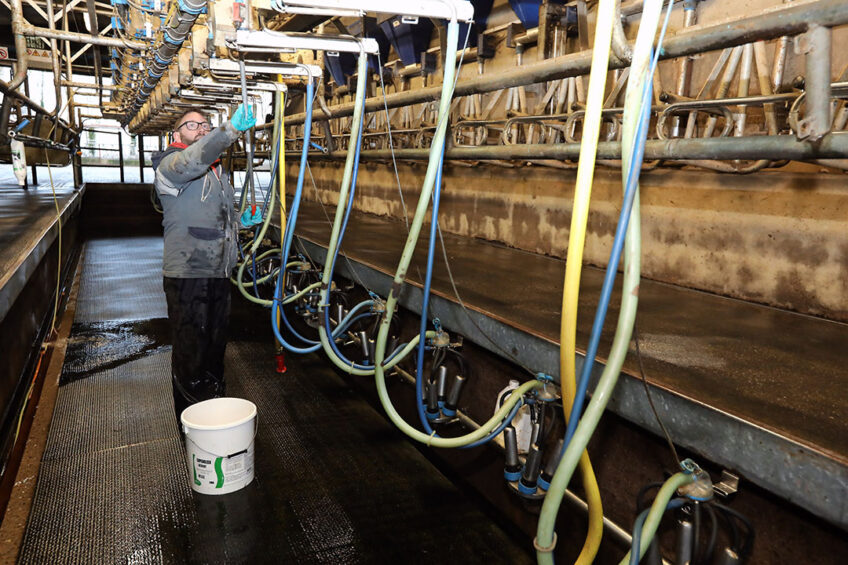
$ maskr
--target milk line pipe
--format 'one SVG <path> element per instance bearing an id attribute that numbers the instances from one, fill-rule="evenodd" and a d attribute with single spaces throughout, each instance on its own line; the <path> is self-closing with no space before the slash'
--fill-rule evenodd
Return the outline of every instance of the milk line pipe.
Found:
<path id="1" fill-rule="evenodd" d="M 441 163 L 456 71 L 456 59 L 455 55 L 458 45 L 458 23 L 454 18 L 448 24 L 446 45 L 448 52 L 443 62 L 444 70 L 436 131 L 430 148 L 430 158 L 416 210 L 395 276 L 393 284 L 386 301 L 386 312 L 380 325 L 375 350 L 375 376 L 381 403 L 392 421 L 407 434 L 410 430 L 417 434 L 422 433 L 410 426 L 399 416 L 392 405 L 385 388 L 385 376 L 380 365 L 385 354 L 386 344 L 392 316 L 426 215 L 434 189 L 437 172 Z M 422 312 L 422 316 L 426 317 L 426 312 Z"/>
<path id="2" fill-rule="evenodd" d="M 744 17 L 728 22 L 693 26 L 668 35 L 660 59 L 665 60 L 740 45 L 758 40 L 768 40 L 787 35 L 794 35 L 805 32 L 813 24 L 835 27 L 848 23 L 848 4 L 842 0 L 818 0 L 809 2 L 795 2 L 778 7 L 766 13 Z M 529 65 L 525 65 L 494 74 L 457 82 L 455 96 L 461 96 L 482 93 L 576 76 L 585 75 L 590 69 L 591 51 L 583 51 L 553 58 Z M 392 108 L 439 100 L 440 88 L 436 86 L 387 95 L 385 103 L 388 108 Z M 315 112 L 313 119 L 323 119 L 350 116 L 353 110 L 352 102 L 329 107 L 330 116 L 322 112 Z M 371 112 L 382 109 L 384 104 L 382 96 L 367 99 L 365 110 Z M 287 118 L 290 124 L 303 123 L 306 114 L 295 114 Z M 609 68 L 615 69 L 627 67 L 623 62 L 611 60 Z"/>
<path id="3" fill-rule="evenodd" d="M 650 67 L 651 46 L 661 11 L 661 1 L 648 4 L 643 14 L 638 35 L 626 94 L 623 139 L 624 149 L 632 151 L 635 145 L 632 141 L 635 137 L 633 118 L 633 110 L 644 105 L 644 93 L 651 81 L 645 69 Z M 585 449 L 596 425 L 587 422 L 578 425 L 579 436 L 567 447 L 560 460 L 543 503 L 537 528 L 536 543 L 537 548 L 551 548 L 554 543 L 554 527 L 560 504 L 576 467 L 586 458 Z M 637 303 L 635 292 L 639 283 L 639 244 L 638 240 L 639 224 L 636 220 L 628 226 L 628 243 L 622 308 L 620 312 L 619 324 L 611 358 L 618 366 L 607 394 L 611 392 L 628 349 Z M 552 552 L 537 549 L 538 563 L 553 564 Z M 599 387 L 587 411 L 595 409 L 603 396 L 603 390 Z M 642 160 L 631 159 L 628 151 L 622 165 L 626 168 L 640 170 L 633 164 Z M 638 196 L 637 191 L 632 213 L 639 217 Z M 562 354 L 559 361 L 567 367 L 569 360 Z M 598 420 L 605 406 L 605 400 L 597 414 Z M 562 379 L 564 394 L 568 384 Z M 563 405 L 564 411 L 568 403 L 564 401 Z M 563 334 L 561 340 L 567 339 Z"/>
<path id="4" fill-rule="evenodd" d="M 344 235 L 346 231 L 353 205 L 359 167 L 359 158 L 362 142 L 362 133 L 364 125 L 364 112 L 360 117 L 358 135 L 356 141 L 351 177 L 343 215 L 339 214 L 342 207 L 342 196 L 340 192 L 334 225 L 341 219 L 341 228 L 332 255 L 328 254 L 328 259 L 324 266 L 324 271 L 322 275 L 322 282 L 325 286 L 324 304 L 319 308 L 319 315 L 324 323 L 319 327 L 319 338 L 328 355 L 334 364 L 348 372 L 354 371 L 361 376 L 369 376 L 373 374 L 373 367 L 356 363 L 346 358 L 338 348 L 334 340 L 325 340 L 321 338 L 322 334 L 330 331 L 330 285 L 325 281 L 331 281 L 334 273 Z M 423 336 L 419 336 L 423 343 Z"/>
<path id="5" fill-rule="evenodd" d="M 338 350 L 335 343 L 330 340 L 328 335 L 330 296 L 333 272 L 353 201 L 354 185 L 358 170 L 358 165 L 364 116 L 362 109 L 366 95 L 368 54 L 363 50 L 358 57 L 356 98 L 358 102 L 358 110 L 353 117 L 349 146 L 332 229 L 327 251 L 327 256 L 322 275 L 324 302 L 319 308 L 319 316 L 323 316 L 323 322 L 318 327 L 320 344 L 333 364 L 348 373 L 360 376 L 372 376 L 377 367 L 369 367 L 357 364 L 344 358 Z"/>
<path id="6" fill-rule="evenodd" d="M 456 57 L 454 57 L 458 42 L 458 25 L 455 19 L 448 23 L 447 43 L 449 52 L 445 62 L 444 78 L 442 87 L 445 91 L 440 101 L 436 133 L 433 141 L 432 158 L 429 164 L 414 218 L 410 227 L 410 232 L 395 277 L 395 281 L 386 302 L 386 313 L 380 325 L 375 351 L 375 379 L 381 404 L 389 417 L 398 428 L 412 439 L 436 447 L 460 447 L 482 439 L 492 432 L 503 420 L 518 401 L 529 391 L 542 387 L 543 383 L 537 380 L 523 383 L 493 417 L 476 431 L 458 438 L 443 438 L 421 432 L 406 423 L 393 406 L 387 392 L 385 380 L 385 371 L 388 367 L 383 365 L 388 333 L 400 290 L 431 199 L 440 149 L 444 142 L 450 108 L 456 68 Z M 416 341 L 417 337 L 410 344 Z"/>
<path id="7" fill-rule="evenodd" d="M 808 161 L 818 159 L 839 159 L 848 154 L 848 136 L 844 133 L 830 133 L 821 138 L 816 145 L 796 139 L 794 135 L 768 135 L 722 138 L 694 138 L 650 139 L 645 142 L 645 159 L 670 161 L 703 159 L 724 160 L 756 160 L 763 159 Z M 580 143 L 563 144 L 526 144 L 467 147 L 451 147 L 446 150 L 445 158 L 449 160 L 470 160 L 474 161 L 503 160 L 525 161 L 543 159 L 578 160 Z M 621 160 L 623 154 L 621 141 L 598 142 L 597 159 Z M 397 160 L 425 161 L 429 155 L 429 149 L 397 149 L 393 150 Z M 390 161 L 392 157 L 390 150 L 363 150 L 360 159 L 367 161 Z M 313 158 L 338 160 L 344 153 L 334 152 L 326 154 L 312 153 Z"/>
<path id="8" fill-rule="evenodd" d="M 337 251 L 346 221 L 341 225 L 344 201 L 348 199 L 347 192 L 354 177 L 363 119 L 360 117 L 358 129 L 355 120 L 351 135 L 351 144 L 349 148 L 349 156 L 340 192 L 339 203 L 331 237 L 331 242 Z M 302 191 L 303 174 L 308 146 L 304 143 L 300 173 L 298 181 L 299 188 L 295 195 L 290 219 L 286 226 L 284 242 L 284 257 L 288 256 L 293 235 L 297 211 L 299 207 Z M 323 340 L 317 344 L 312 344 L 306 348 L 296 348 L 292 350 L 316 350 L 320 347 L 324 347 L 330 357 L 340 368 L 356 374 L 364 370 L 350 362 L 346 363 L 335 354 L 335 340 L 329 340 L 326 336 L 326 329 L 324 325 L 319 325 L 319 334 Z M 367 65 L 367 53 L 362 49 L 359 60 L 360 70 L 357 89 L 360 100 L 364 100 L 366 74 L 362 67 Z M 327 289 L 326 298 L 329 304 L 330 288 L 334 260 L 326 262 L 321 284 Z M 279 311 L 288 329 L 297 335 L 277 304 L 277 298 L 285 271 L 282 271 L 278 280 L 274 303 L 274 318 Z M 398 362 L 413 349 L 403 349 L 399 355 L 393 356 L 393 362 Z M 313 93 L 307 91 L 308 105 L 312 103 Z M 272 320 L 276 335 L 281 339 L 276 323 Z M 309 140 L 309 131 L 305 131 L 304 139 Z M 373 368 L 364 372 L 369 375 L 373 373 Z M 302 341 L 309 342 L 304 338 L 298 336 Z M 284 346 L 289 345 L 280 340 Z M 323 315 L 328 316 L 326 310 Z M 352 196 L 349 203 L 352 204 Z"/>
<path id="9" fill-rule="evenodd" d="M 272 312 L 272 326 L 279 343 L 292 352 L 304 352 L 317 351 L 320 345 L 297 334 L 293 329 L 280 306 L 280 297 L 284 288 L 286 270 L 281 268 L 275 289 Z M 280 251 L 282 264 L 286 262 L 290 252 L 291 243 L 299 209 L 305 175 L 307 154 L 307 147 L 304 147 L 301 157 L 299 174 L 291 211 L 287 221 L 285 213 L 285 197 L 283 183 L 280 184 L 281 216 L 281 228 L 283 235 L 283 239 Z M 300 348 L 290 345 L 283 339 L 279 332 L 279 324 L 281 320 L 297 338 L 305 342 L 310 342 L 308 347 Z M 310 67 L 303 65 L 298 65 L 306 70 L 308 78 L 305 101 L 307 110 L 311 109 L 314 99 L 314 86 Z M 295 296 L 306 294 L 302 291 L 282 299 L 283 304 L 296 300 Z M 307 121 L 304 129 L 307 140 L 311 130 L 311 121 Z M 281 144 L 278 149 L 284 159 L 284 153 Z M 284 120 L 284 113 L 280 112 L 280 121 Z"/>
<path id="10" fill-rule="evenodd" d="M 419 335 L 424 337 L 426 330 L 433 269 L 434 264 L 436 236 L 438 229 L 438 216 L 442 185 L 442 177 L 444 162 L 445 143 L 443 143 L 440 153 L 432 197 L 431 221 L 428 248 L 427 262 L 423 292 Z M 423 402 L 424 360 L 424 345 L 423 338 L 420 342 L 416 362 L 416 405 L 420 423 L 427 433 L 433 434 L 433 430 L 428 421 Z M 494 435 L 489 437 L 464 447 L 469 448 L 490 441 Z M 467 45 L 470 30 L 469 26 L 464 45 Z M 460 56 L 457 66 L 461 68 L 463 58 Z"/>

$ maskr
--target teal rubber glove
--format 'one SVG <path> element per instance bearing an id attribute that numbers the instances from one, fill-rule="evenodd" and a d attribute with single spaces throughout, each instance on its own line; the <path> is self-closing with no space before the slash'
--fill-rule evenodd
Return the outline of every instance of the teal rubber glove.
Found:
<path id="1" fill-rule="evenodd" d="M 239 131 L 245 131 L 255 126 L 256 124 L 256 119 L 251 110 L 245 108 L 243 104 L 239 104 L 231 120 L 232 125 Z"/>
<path id="2" fill-rule="evenodd" d="M 253 206 L 246 209 L 241 216 L 240 220 L 242 227 L 247 228 L 251 227 L 258 224 L 262 223 L 262 213 L 258 206 Z"/>

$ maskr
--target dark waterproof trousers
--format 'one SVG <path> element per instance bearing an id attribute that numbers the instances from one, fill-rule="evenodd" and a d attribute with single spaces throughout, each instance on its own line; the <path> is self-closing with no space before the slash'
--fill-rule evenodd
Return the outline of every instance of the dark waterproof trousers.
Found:
<path id="1" fill-rule="evenodd" d="M 222 278 L 176 278 L 164 277 L 163 285 L 166 296 L 172 337 L 172 380 L 174 403 L 178 424 L 183 410 L 193 403 L 225 395 L 224 370 L 224 360 L 231 303 L 230 280 Z"/>

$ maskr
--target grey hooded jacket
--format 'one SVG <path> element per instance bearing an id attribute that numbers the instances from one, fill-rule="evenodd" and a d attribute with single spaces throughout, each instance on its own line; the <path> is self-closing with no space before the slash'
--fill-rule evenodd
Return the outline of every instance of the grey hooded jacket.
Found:
<path id="1" fill-rule="evenodd" d="M 235 141 L 240 133 L 230 123 L 226 122 L 189 146 L 174 143 L 165 151 L 153 154 L 152 161 L 155 174 L 155 187 L 163 208 L 164 243 L 163 276 L 176 278 L 228 278 L 237 260 L 237 214 L 234 208 L 234 190 L 220 164 L 216 163 L 221 153 Z"/>

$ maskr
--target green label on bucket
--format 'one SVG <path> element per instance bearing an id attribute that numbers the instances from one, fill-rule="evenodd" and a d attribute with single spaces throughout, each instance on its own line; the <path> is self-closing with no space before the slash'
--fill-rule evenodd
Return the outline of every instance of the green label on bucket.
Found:
<path id="1" fill-rule="evenodd" d="M 222 467 L 223 457 L 217 457 L 214 466 L 217 477 L 217 481 L 215 487 L 216 489 L 223 487 L 224 481 L 224 473 Z"/>
<path id="2" fill-rule="evenodd" d="M 192 454 L 192 467 L 194 483 L 196 485 L 201 485 L 201 483 L 198 479 L 197 475 L 197 471 L 195 463 L 195 454 Z"/>

